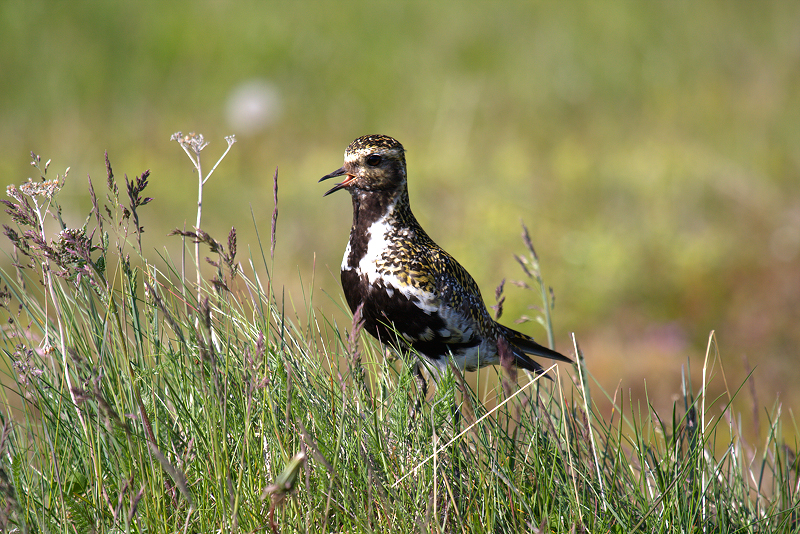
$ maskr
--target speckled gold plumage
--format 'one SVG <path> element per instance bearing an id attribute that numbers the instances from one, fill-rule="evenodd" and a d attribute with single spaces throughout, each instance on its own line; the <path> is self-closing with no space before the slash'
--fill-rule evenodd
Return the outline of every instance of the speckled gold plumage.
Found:
<path id="1" fill-rule="evenodd" d="M 395 274 L 403 285 L 408 285 L 421 292 L 435 294 L 439 288 L 451 289 L 440 293 L 444 305 L 454 308 L 461 309 L 480 325 L 479 330 L 485 332 L 492 329 L 495 323 L 491 318 L 483 302 L 479 288 L 469 273 L 448 253 L 434 242 L 421 227 L 411 212 L 407 192 L 404 192 L 399 198 L 392 217 L 386 221 L 397 230 L 396 239 L 384 250 L 375 266 L 377 271 L 382 275 Z"/>
<path id="2" fill-rule="evenodd" d="M 402 349 L 410 345 L 419 355 L 440 370 L 446 367 L 448 355 L 461 368 L 469 370 L 499 362 L 498 339 L 502 337 L 509 343 L 517 366 L 536 372 L 542 372 L 542 367 L 526 355 L 533 354 L 564 361 L 571 361 L 562 355 L 534 342 L 532 338 L 499 324 L 492 319 L 484 303 L 478 286 L 466 270 L 451 256 L 434 242 L 421 227 L 411 211 L 407 189 L 405 151 L 400 143 L 386 135 L 371 135 L 357 138 L 346 149 L 344 166 L 320 180 L 341 176 L 346 178 L 325 194 L 347 188 L 353 201 L 353 224 L 342 264 L 342 285 L 350 308 L 354 311 L 361 305 L 366 330 L 382 341 Z"/>

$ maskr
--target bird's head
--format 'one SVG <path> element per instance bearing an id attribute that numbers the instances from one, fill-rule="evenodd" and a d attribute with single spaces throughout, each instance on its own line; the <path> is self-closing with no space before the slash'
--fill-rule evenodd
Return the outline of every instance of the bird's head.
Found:
<path id="1" fill-rule="evenodd" d="M 344 155 L 344 165 L 339 169 L 321 178 L 320 182 L 334 177 L 345 176 L 345 179 L 326 192 L 324 197 L 341 189 L 347 189 L 354 195 L 364 192 L 382 192 L 390 195 L 402 190 L 406 184 L 406 165 L 403 146 L 396 140 L 391 137 L 383 135 L 368 135 L 357 138 L 347 148 Z"/>

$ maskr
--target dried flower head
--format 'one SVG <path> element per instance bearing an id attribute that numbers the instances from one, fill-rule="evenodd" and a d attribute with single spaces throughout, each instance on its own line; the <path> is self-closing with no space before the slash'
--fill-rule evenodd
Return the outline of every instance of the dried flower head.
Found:
<path id="1" fill-rule="evenodd" d="M 184 136 L 181 132 L 176 132 L 171 136 L 170 140 L 176 141 L 183 147 L 190 150 L 196 154 L 199 154 L 208 144 L 204 139 L 203 135 L 192 132 Z"/>
<path id="2" fill-rule="evenodd" d="M 42 196 L 49 199 L 56 195 L 64 185 L 65 181 L 70 169 L 67 168 L 63 177 L 57 175 L 55 179 L 51 180 L 34 181 L 30 177 L 27 182 L 20 185 L 19 190 L 24 194 L 31 197 Z M 7 194 L 18 200 L 17 196 L 13 196 L 18 193 L 15 186 L 12 185 L 7 187 Z"/>

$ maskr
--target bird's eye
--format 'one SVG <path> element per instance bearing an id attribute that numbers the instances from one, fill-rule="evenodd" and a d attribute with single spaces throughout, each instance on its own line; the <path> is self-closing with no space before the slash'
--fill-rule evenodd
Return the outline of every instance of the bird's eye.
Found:
<path id="1" fill-rule="evenodd" d="M 370 154 L 366 159 L 366 163 L 371 166 L 376 166 L 380 164 L 382 159 L 380 155 L 376 154 Z"/>

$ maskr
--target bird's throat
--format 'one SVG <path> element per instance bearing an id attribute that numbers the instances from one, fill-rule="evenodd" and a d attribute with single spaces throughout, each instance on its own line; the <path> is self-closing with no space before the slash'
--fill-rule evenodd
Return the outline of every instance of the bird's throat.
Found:
<path id="1" fill-rule="evenodd" d="M 398 190 L 395 194 L 389 194 L 385 191 L 360 191 L 352 193 L 353 209 L 353 224 L 351 229 L 347 256 L 344 260 L 343 266 L 348 265 L 354 269 L 367 252 L 370 240 L 397 237 L 411 233 L 418 228 L 418 224 L 414 218 L 409 206 L 407 190 Z M 378 228 L 382 229 L 379 236 L 372 235 Z"/>
<path id="2" fill-rule="evenodd" d="M 372 225 L 376 221 L 388 215 L 391 216 L 392 212 L 404 201 L 408 203 L 407 192 L 400 191 L 394 194 L 389 194 L 385 191 L 375 191 L 355 190 L 351 192 L 353 207 L 353 221 L 352 230 L 357 230 L 364 231 Z"/>

